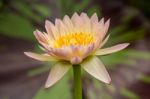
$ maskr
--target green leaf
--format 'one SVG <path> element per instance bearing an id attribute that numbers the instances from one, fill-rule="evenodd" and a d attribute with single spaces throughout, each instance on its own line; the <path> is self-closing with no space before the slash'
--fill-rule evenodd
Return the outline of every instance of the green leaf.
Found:
<path id="1" fill-rule="evenodd" d="M 73 0 L 57 0 L 56 2 L 60 10 L 62 17 L 67 14 L 68 15 L 72 15 L 74 13 L 73 10 L 75 3 Z"/>
<path id="2" fill-rule="evenodd" d="M 3 2 L 0 2 L 0 8 L 2 8 L 3 4 Z"/>
<path id="3" fill-rule="evenodd" d="M 77 12 L 81 12 L 85 7 L 86 9 L 86 7 L 90 2 L 90 0 L 81 0 L 83 1 L 75 5 L 73 11 Z"/>
<path id="4" fill-rule="evenodd" d="M 35 76 L 41 74 L 50 70 L 50 66 L 44 66 L 30 70 L 29 71 L 27 74 L 30 76 Z"/>
<path id="5" fill-rule="evenodd" d="M 100 56 L 99 58 L 105 63 L 103 64 L 107 64 L 105 65 L 110 69 L 114 69 L 115 68 L 117 64 L 121 64 L 134 65 L 136 64 L 136 61 L 130 58 L 125 54 L 122 52 L 119 52 L 105 56 Z M 124 61 L 125 60 L 127 61 Z"/>
<path id="6" fill-rule="evenodd" d="M 97 13 L 98 17 L 99 16 L 101 15 L 101 11 L 100 7 L 95 5 L 95 6 L 90 7 L 90 10 L 89 8 L 87 12 L 89 16 L 93 15 L 93 13 Z"/>
<path id="7" fill-rule="evenodd" d="M 71 92 L 69 87 L 70 87 L 68 83 L 69 76 L 67 74 L 65 77 L 53 86 L 46 90 L 45 90 L 42 88 L 40 89 L 34 97 L 33 99 L 71 99 Z"/>
<path id="8" fill-rule="evenodd" d="M 127 15 L 123 17 L 122 16 L 122 21 L 126 23 L 130 21 L 134 18 L 139 14 L 140 14 L 138 10 L 136 9 L 134 9 L 128 8 L 127 11 L 128 9 L 127 14 Z"/>
<path id="9" fill-rule="evenodd" d="M 120 25 L 118 26 L 117 26 L 111 29 L 108 34 L 112 35 L 110 36 L 117 35 L 119 33 L 123 32 L 126 28 L 125 26 Z"/>
<path id="10" fill-rule="evenodd" d="M 32 32 L 33 32 L 34 29 L 33 28 L 32 23 L 28 20 L 17 15 L 12 13 L 9 13 L 5 14 L 0 14 L 0 33 L 2 33 L 6 35 L 18 38 L 29 39 L 29 40 L 33 40 L 34 37 Z"/>
<path id="11" fill-rule="evenodd" d="M 138 40 L 144 37 L 145 34 L 144 33 L 145 32 L 145 29 L 141 29 L 141 28 L 135 31 L 132 30 L 132 31 L 128 31 L 128 32 L 126 32 L 119 35 L 119 34 L 116 34 L 116 35 L 111 35 L 111 39 L 108 41 L 109 43 L 108 43 L 110 45 L 110 44 L 114 44 L 119 42 L 132 42 L 132 41 Z M 136 35 L 137 33 L 138 35 Z M 135 36 L 136 35 L 136 36 Z"/>
<path id="12" fill-rule="evenodd" d="M 145 75 L 141 74 L 139 77 L 139 80 L 144 82 L 150 84 L 150 76 Z"/>
<path id="13" fill-rule="evenodd" d="M 110 85 L 106 85 L 99 81 L 95 79 L 93 79 L 93 81 L 92 86 L 86 88 L 90 89 L 88 90 L 87 91 L 87 95 L 89 99 L 112 99 L 112 96 L 106 91 L 104 90 L 108 90 L 107 89 L 111 91 L 111 92 L 116 91 L 114 86 Z"/>
<path id="14" fill-rule="evenodd" d="M 45 17 L 50 15 L 51 13 L 50 9 L 46 6 L 45 5 L 37 4 L 32 6 L 34 7 L 33 8 L 41 15 Z"/>
<path id="15" fill-rule="evenodd" d="M 96 79 L 93 79 L 93 83 L 95 87 L 99 89 L 103 88 L 103 83 L 102 83 Z"/>
<path id="16" fill-rule="evenodd" d="M 15 7 L 18 12 L 19 10 L 19 14 L 20 12 L 23 16 L 23 17 L 27 18 L 31 18 L 33 20 L 38 22 L 42 21 L 42 17 L 35 13 L 30 6 L 30 5 L 25 4 L 27 3 L 21 2 L 14 2 L 13 5 L 14 9 Z"/>
<path id="17" fill-rule="evenodd" d="M 130 90 L 123 88 L 121 91 L 121 95 L 122 95 L 128 98 L 129 99 L 140 99 L 138 95 L 137 95 L 133 92 Z"/>
<path id="18" fill-rule="evenodd" d="M 88 93 L 87 93 L 90 99 L 98 99 L 98 96 L 92 91 L 94 90 L 89 90 Z"/>
<path id="19" fill-rule="evenodd" d="M 137 61 L 134 59 L 140 59 L 149 60 L 150 58 L 150 53 L 148 52 L 139 51 L 131 49 L 127 50 L 123 50 L 119 52 L 113 53 L 109 55 L 103 56 L 99 56 L 99 58 L 107 65 L 105 66 L 110 65 L 112 65 L 107 67 L 113 69 L 116 64 L 123 64 L 132 65 L 132 66 L 137 64 Z M 124 61 L 125 60 L 127 61 Z"/>

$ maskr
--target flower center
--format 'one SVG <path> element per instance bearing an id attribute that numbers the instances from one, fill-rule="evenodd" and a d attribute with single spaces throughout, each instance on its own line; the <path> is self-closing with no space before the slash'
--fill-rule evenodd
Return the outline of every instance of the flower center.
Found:
<path id="1" fill-rule="evenodd" d="M 85 46 L 93 42 L 94 42 L 94 39 L 93 35 L 92 35 L 88 33 L 72 33 L 64 35 L 63 35 L 55 39 L 55 41 L 53 43 L 53 47 L 56 48 L 60 48 L 64 46 L 66 46 L 77 45 L 75 46 L 80 45 Z"/>

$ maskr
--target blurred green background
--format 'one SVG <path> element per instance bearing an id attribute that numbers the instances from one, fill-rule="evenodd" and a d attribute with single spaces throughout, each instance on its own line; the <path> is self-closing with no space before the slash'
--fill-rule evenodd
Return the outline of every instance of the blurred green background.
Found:
<path id="1" fill-rule="evenodd" d="M 49 71 L 51 67 L 52 63 L 42 63 L 31 59 L 27 57 L 22 53 L 25 51 L 31 51 L 40 52 L 42 51 L 38 48 L 38 44 L 32 32 L 37 28 L 42 31 L 45 31 L 44 24 L 46 19 L 47 19 L 53 22 L 55 18 L 62 18 L 66 14 L 70 16 L 75 12 L 81 13 L 82 12 L 86 12 L 90 17 L 95 11 L 100 18 L 104 17 L 106 20 L 110 18 L 111 22 L 109 30 L 110 38 L 106 46 L 111 46 L 119 43 L 128 42 L 131 44 L 127 49 L 111 55 L 98 57 L 104 62 L 109 72 L 112 79 L 112 85 L 106 85 L 98 81 L 83 71 L 82 84 L 83 82 L 83 99 L 150 99 L 149 89 L 150 89 L 150 25 L 150 6 L 149 8 L 150 0 L 54 0 L 0 0 L 0 99 L 72 99 L 72 87 L 73 83 L 72 74 L 72 70 L 61 80 L 57 84 L 52 87 L 48 89 L 44 89 L 44 85 Z"/>

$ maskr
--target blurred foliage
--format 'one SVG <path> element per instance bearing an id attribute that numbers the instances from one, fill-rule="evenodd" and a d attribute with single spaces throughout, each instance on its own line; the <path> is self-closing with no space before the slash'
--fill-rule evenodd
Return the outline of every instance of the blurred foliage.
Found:
<path id="1" fill-rule="evenodd" d="M 126 42 L 130 42 L 131 43 L 144 38 L 146 29 L 142 26 L 135 29 L 128 29 L 128 22 L 140 13 L 136 11 L 130 11 L 129 15 L 128 16 L 124 16 L 122 19 L 123 24 L 112 28 L 111 29 L 109 32 L 110 36 L 111 37 L 106 45 L 107 46 L 111 46 L 116 44 L 117 43 Z M 142 59 L 149 60 L 150 58 L 150 53 L 148 52 L 136 51 L 138 50 L 133 49 L 129 49 L 127 50 L 121 51 L 112 55 L 105 56 L 101 56 L 100 59 L 107 65 L 105 66 L 109 65 L 108 68 L 111 69 L 115 69 L 117 65 L 115 64 L 126 64 L 132 66 L 136 65 L 137 64 L 137 60 L 134 59 Z M 86 11 L 89 14 L 87 15 L 91 15 L 95 12 L 97 13 L 99 17 L 102 16 L 101 7 L 95 4 L 91 5 L 92 0 L 84 0 L 80 1 L 70 0 L 57 0 L 57 4 L 59 8 L 61 13 L 61 17 L 62 17 L 67 14 L 71 16 L 74 12 L 78 12 L 78 13 Z M 87 93 L 89 97 L 89 99 L 112 99 L 112 98 L 107 91 L 114 93 L 116 90 L 115 86 L 111 85 L 105 86 L 107 85 L 102 84 L 96 80 L 94 78 L 94 83 L 93 83 L 96 89 L 98 89 L 102 91 L 102 94 L 98 94 L 97 91 L 92 91 L 89 89 Z M 138 96 L 133 92 L 128 89 L 125 89 L 125 88 L 121 90 L 121 95 L 131 99 L 139 99 L 139 96 Z M 40 99 L 37 97 L 44 98 L 45 96 L 45 92 L 44 94 L 42 90 L 40 90 L 35 99 Z M 55 91 L 56 92 L 61 92 L 60 88 L 56 88 Z M 51 99 L 53 95 L 47 95 L 47 97 L 51 96 Z M 64 86 L 68 84 L 66 83 L 68 82 L 64 83 Z M 61 83 L 63 83 L 63 81 L 58 82 Z M 146 80 L 144 81 L 149 81 L 145 78 Z M 53 90 L 53 89 L 54 88 L 50 89 Z M 40 73 L 39 71 L 38 73 Z M 71 94 L 70 92 L 69 94 Z M 57 87 L 57 84 L 56 85 Z"/>
<path id="2" fill-rule="evenodd" d="M 28 73 L 29 76 L 35 76 L 49 71 L 50 69 L 50 65 L 46 65 L 46 67 L 44 64 L 44 66 L 36 68 L 37 69 L 33 69 L 30 71 Z"/>
<path id="3" fill-rule="evenodd" d="M 33 23 L 39 23 L 43 21 L 44 19 L 44 17 L 48 17 L 50 15 L 50 11 L 49 11 L 48 7 L 43 4 L 39 3 L 35 1 L 31 2 L 16 0 L 1 0 L 0 3 L 0 33 L 4 34 L 5 35 L 17 38 L 27 39 L 30 40 L 34 40 L 33 32 L 34 28 Z"/>
<path id="4" fill-rule="evenodd" d="M 41 3 L 40 0 L 1 0 L 0 3 L 0 34 L 9 36 L 13 38 L 19 38 L 29 40 L 34 40 L 33 32 L 35 29 L 34 25 L 36 27 L 40 24 L 47 18 L 45 17 L 50 17 L 52 13 L 53 14 L 56 13 L 54 9 L 51 9 L 47 6 L 48 4 Z M 105 47 L 114 45 L 118 43 L 126 42 L 130 42 L 131 44 L 138 40 L 140 40 L 144 38 L 146 34 L 146 29 L 143 24 L 137 28 L 129 29 L 129 23 L 132 19 L 140 14 L 140 12 L 148 17 L 150 17 L 150 10 L 149 6 L 150 2 L 149 0 L 144 0 L 144 2 L 141 0 L 127 0 L 127 2 L 131 5 L 129 6 L 135 7 L 135 10 L 128 10 L 128 15 L 123 17 L 122 18 L 121 20 L 122 24 L 112 27 L 109 33 L 111 35 L 109 40 Z M 61 17 L 62 17 L 67 14 L 71 16 L 74 12 L 78 12 L 79 13 L 83 12 L 87 12 L 89 16 L 96 12 L 100 18 L 104 15 L 103 14 L 101 10 L 101 6 L 95 3 L 91 0 L 56 0 L 55 2 L 60 12 Z M 101 56 L 99 57 L 106 65 L 110 69 L 115 69 L 118 63 L 119 64 L 126 64 L 130 66 L 133 66 L 137 64 L 137 60 L 135 59 L 139 59 L 150 60 L 150 53 L 148 52 L 144 52 L 133 49 L 127 49 L 129 50 L 124 50 L 119 52 L 112 55 L 105 56 Z M 55 85 L 52 88 L 44 90 L 43 85 L 42 87 L 37 93 L 34 98 L 35 99 L 67 99 L 71 99 L 71 83 L 68 83 L 71 74 L 66 76 L 60 81 Z M 115 86 L 111 85 L 106 86 L 106 85 L 99 83 L 97 80 L 93 79 L 93 81 L 94 87 L 100 90 L 102 94 L 98 94 L 97 91 L 92 91 L 89 89 L 87 94 L 92 98 L 89 99 L 112 99 L 112 98 L 107 91 L 114 93 L 116 90 Z M 33 70 L 29 71 L 29 76 L 34 76 L 40 74 L 49 70 L 51 66 L 47 65 L 46 66 L 40 67 Z M 139 99 L 139 96 L 138 96 L 133 92 L 128 89 L 124 88 L 122 88 L 120 94 L 130 99 Z M 142 74 L 139 76 L 139 80 L 148 83 L 150 82 L 150 77 Z"/>
<path id="5" fill-rule="evenodd" d="M 140 74 L 138 78 L 139 78 L 139 80 L 145 83 L 150 84 L 150 76 L 142 74 Z"/>
<path id="6" fill-rule="evenodd" d="M 125 64 L 130 66 L 134 66 L 138 64 L 137 62 L 138 61 L 134 59 L 139 59 L 150 60 L 150 53 L 148 52 L 143 52 L 135 50 L 133 50 L 129 49 L 131 50 L 126 50 L 115 53 L 111 55 L 105 56 L 100 56 L 100 59 L 107 65 L 105 66 L 109 65 L 111 65 L 107 67 L 111 69 L 116 69 L 114 68 L 118 65 L 115 64 Z"/>
<path id="7" fill-rule="evenodd" d="M 33 35 L 32 34 L 33 30 L 34 30 L 32 25 L 31 22 L 26 19 L 19 16 L 13 13 L 1 13 L 0 16 L 0 33 L 4 33 L 6 35 L 13 37 L 24 38 L 29 39 L 33 39 Z"/>
<path id="8" fill-rule="evenodd" d="M 96 12 L 100 17 L 101 13 L 101 10 L 99 6 L 97 5 L 90 5 L 92 1 L 90 0 L 83 0 L 76 2 L 78 1 L 72 0 L 57 0 L 57 4 L 59 7 L 62 17 L 65 15 L 71 15 L 75 12 L 79 12 L 78 13 L 86 11 L 87 13 L 88 11 L 88 15 L 91 15 Z"/>
<path id="9" fill-rule="evenodd" d="M 140 99 L 138 95 L 135 94 L 135 93 L 128 89 L 123 88 L 121 91 L 121 94 L 127 98 L 130 99 Z"/>
<path id="10" fill-rule="evenodd" d="M 150 7 L 149 9 L 150 0 L 127 0 L 130 5 L 137 8 L 138 10 L 142 10 L 140 11 L 144 13 L 142 14 L 144 14 L 148 17 L 150 17 Z"/>
<path id="11" fill-rule="evenodd" d="M 141 27 L 142 28 L 138 28 L 135 30 L 130 30 L 126 31 L 125 26 L 124 28 L 119 26 L 117 27 L 115 27 L 115 28 L 111 30 L 109 34 L 110 34 L 111 39 L 109 39 L 108 43 L 111 43 L 109 45 L 115 44 L 119 42 L 130 42 L 131 43 L 137 40 L 141 39 L 145 36 L 144 32 L 145 34 L 145 29 Z M 137 34 L 139 35 L 136 35 Z"/>
<path id="12" fill-rule="evenodd" d="M 45 89 L 42 87 L 37 94 L 33 99 L 71 99 L 71 95 L 70 88 L 68 81 L 69 81 L 69 77 L 67 74 L 64 78 L 63 76 L 63 79 L 62 79 L 56 84 L 49 89 Z"/>

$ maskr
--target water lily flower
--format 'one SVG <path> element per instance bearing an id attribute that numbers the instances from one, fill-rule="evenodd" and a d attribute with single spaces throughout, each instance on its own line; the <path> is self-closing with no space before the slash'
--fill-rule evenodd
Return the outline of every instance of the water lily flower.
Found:
<path id="1" fill-rule="evenodd" d="M 65 15 L 63 19 L 64 20 L 56 19 L 54 24 L 46 19 L 45 25 L 46 31 L 47 33 L 39 31 L 39 30 L 34 31 L 34 34 L 41 46 L 39 47 L 45 52 L 42 54 L 38 54 L 31 52 L 25 52 L 26 55 L 34 59 L 41 61 L 50 61 L 55 62 L 55 64 L 52 68 L 49 75 L 45 85 L 46 88 L 50 87 L 63 77 L 71 67 L 75 64 L 80 64 L 83 69 L 97 79 L 105 83 L 109 84 L 111 81 L 110 77 L 105 67 L 98 57 L 97 56 L 109 54 L 119 51 L 125 48 L 130 44 L 126 43 L 120 44 L 107 48 L 103 48 L 103 46 L 107 41 L 109 37 L 109 35 L 106 36 L 110 22 L 108 19 L 105 23 L 103 17 L 100 21 L 96 13 L 94 14 L 90 17 L 88 17 L 86 13 L 82 13 L 79 15 L 75 12 L 71 18 L 69 16 Z"/>

